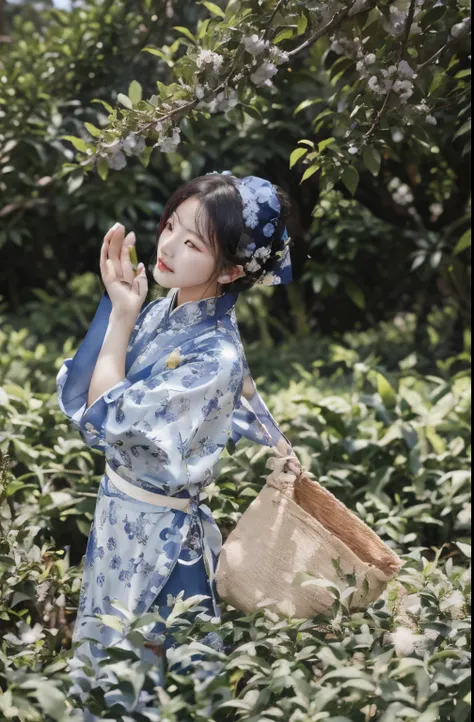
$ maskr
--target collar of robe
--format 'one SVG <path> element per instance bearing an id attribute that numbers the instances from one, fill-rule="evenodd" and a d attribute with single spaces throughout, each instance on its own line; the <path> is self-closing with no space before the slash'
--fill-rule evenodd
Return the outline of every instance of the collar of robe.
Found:
<path id="1" fill-rule="evenodd" d="M 230 311 L 234 306 L 238 297 L 239 293 L 229 293 L 193 301 L 184 302 L 176 308 L 174 307 L 177 300 L 179 289 L 175 289 L 167 298 L 169 298 L 169 304 L 165 312 L 165 323 L 172 327 L 179 327 L 188 326 L 208 320 L 217 320 Z"/>

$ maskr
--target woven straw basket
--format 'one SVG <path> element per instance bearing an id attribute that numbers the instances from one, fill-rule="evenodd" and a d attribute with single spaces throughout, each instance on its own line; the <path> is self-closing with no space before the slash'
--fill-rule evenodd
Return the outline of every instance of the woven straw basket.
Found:
<path id="1" fill-rule="evenodd" d="M 307 573 L 319 579 L 327 580 L 342 591 L 352 585 L 357 588 L 347 603 L 350 609 L 364 609 L 381 595 L 387 584 L 401 569 L 403 562 L 372 530 L 332 494 L 306 475 L 295 456 L 272 456 L 267 461 L 266 467 L 273 469 L 258 497 L 251 503 L 222 547 L 216 572 L 217 591 L 223 601 L 246 613 L 252 613 L 264 606 L 284 616 L 309 619 L 318 614 L 326 614 L 335 600 L 323 584 L 300 584 Z M 349 574 L 356 576 L 349 582 L 345 577 Z"/>

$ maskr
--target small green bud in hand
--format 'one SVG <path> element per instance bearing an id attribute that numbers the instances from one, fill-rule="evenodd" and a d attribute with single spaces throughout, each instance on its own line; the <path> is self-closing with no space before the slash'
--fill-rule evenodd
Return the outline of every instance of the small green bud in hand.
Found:
<path id="1" fill-rule="evenodd" d="M 135 246 L 133 246 L 128 249 L 131 263 L 132 263 L 133 270 L 135 271 L 137 270 L 138 262 L 137 252 L 136 251 Z"/>

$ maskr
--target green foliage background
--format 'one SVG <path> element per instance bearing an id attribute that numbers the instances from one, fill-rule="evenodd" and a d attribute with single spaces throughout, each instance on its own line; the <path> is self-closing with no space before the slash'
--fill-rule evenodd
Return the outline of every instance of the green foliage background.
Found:
<path id="1" fill-rule="evenodd" d="M 0 720 L 75 720 L 67 668 L 82 571 L 82 561 L 103 465 L 103 455 L 86 448 L 57 407 L 54 378 L 64 359 L 73 355 L 99 302 L 98 250 L 103 233 L 118 219 L 137 232 L 140 259 L 153 262 L 154 236 L 162 207 L 170 193 L 186 179 L 216 169 L 267 176 L 290 192 L 294 207 L 289 229 L 297 244 L 293 254 L 296 282 L 285 288 L 263 288 L 239 300 L 238 315 L 251 367 L 259 389 L 308 470 L 375 529 L 407 561 L 401 576 L 365 614 L 350 614 L 344 598 L 336 598 L 330 619 L 278 621 L 269 612 L 247 617 L 226 609 L 221 633 L 232 650 L 226 657 L 208 648 L 201 670 L 183 678 L 169 670 L 165 690 L 153 691 L 145 664 L 111 655 L 107 662 L 132 700 L 143 687 L 157 698 L 147 713 L 107 711 L 98 692 L 89 702 L 98 715 L 127 720 L 185 720 L 318 722 L 464 721 L 470 717 L 470 307 L 469 58 L 463 41 L 449 47 L 418 76 L 413 103 L 391 105 L 365 151 L 352 157 L 347 146 L 360 140 L 378 107 L 357 74 L 355 60 L 333 53 L 325 36 L 296 56 L 273 78 L 274 90 L 243 84 L 238 105 L 224 113 L 189 112 L 179 120 L 184 142 L 176 151 L 128 158 L 126 169 L 101 174 L 80 169 L 81 154 L 64 135 L 92 145 L 91 126 L 119 138 L 118 122 L 140 123 L 140 101 L 121 111 L 118 94 L 146 98 L 168 96 L 173 103 L 182 67 L 191 62 L 196 41 L 212 51 L 229 31 L 222 16 L 227 3 L 86 0 L 69 14 L 46 3 L 0 5 L 0 629 Z M 267 449 L 241 442 L 233 455 L 224 455 L 216 482 L 207 488 L 209 504 L 226 535 L 265 482 Z M 413 65 L 424 64 L 447 41 L 446 30 L 469 16 L 467 2 L 426 3 L 420 22 L 425 34 L 411 38 L 406 50 Z M 282 47 L 290 49 L 314 31 L 318 4 L 291 2 L 271 23 Z M 346 20 L 345 33 L 365 29 L 381 63 L 393 57 L 395 41 L 364 13 Z M 235 2 L 235 26 L 247 35 L 266 23 L 277 2 Z M 392 136 L 406 118 L 416 119 L 421 98 L 427 99 L 438 125 L 413 122 L 397 143 Z M 204 629 L 182 626 L 180 655 L 187 656 Z M 326 177 L 336 159 L 346 171 L 346 182 Z M 373 3 L 382 14 L 410 3 Z M 177 603 L 177 624 L 187 606 Z M 356 128 L 350 115 L 361 104 Z"/>

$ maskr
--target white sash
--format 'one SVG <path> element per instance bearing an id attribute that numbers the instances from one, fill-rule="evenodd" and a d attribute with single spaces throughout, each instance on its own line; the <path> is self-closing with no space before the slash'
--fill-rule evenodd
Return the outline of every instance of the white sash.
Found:
<path id="1" fill-rule="evenodd" d="M 187 512 L 190 504 L 190 498 L 185 498 L 173 497 L 148 491 L 131 483 L 123 478 L 112 469 L 108 463 L 105 464 L 105 472 L 117 488 L 121 491 L 138 500 L 156 505 Z"/>

